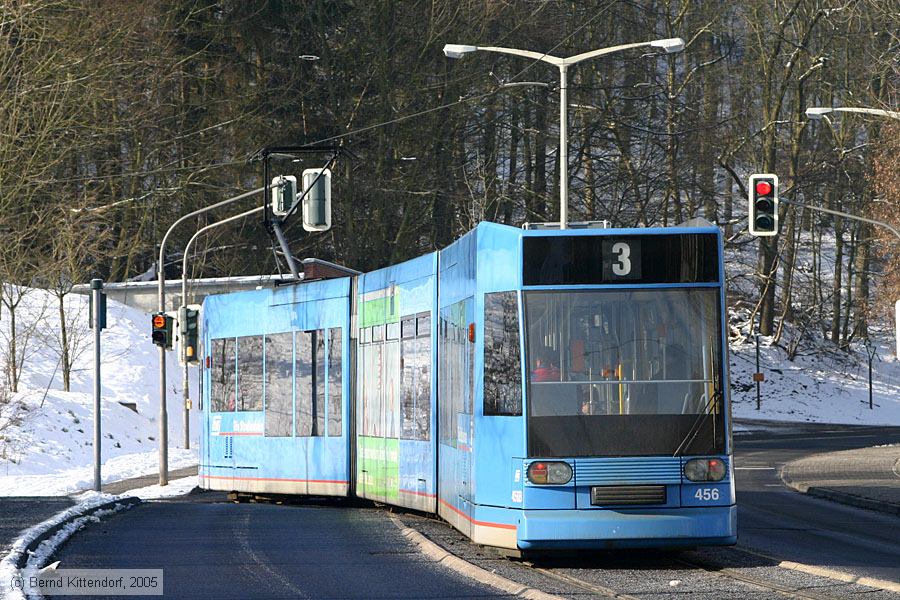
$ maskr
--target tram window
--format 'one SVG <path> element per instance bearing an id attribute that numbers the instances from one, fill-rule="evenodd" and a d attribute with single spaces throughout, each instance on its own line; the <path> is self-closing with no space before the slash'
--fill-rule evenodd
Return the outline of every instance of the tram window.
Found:
<path id="1" fill-rule="evenodd" d="M 401 437 L 405 439 L 426 440 L 430 439 L 430 352 L 430 336 L 428 331 L 416 338 L 403 340 L 401 348 L 402 357 L 401 366 L 402 371 L 401 378 Z"/>
<path id="2" fill-rule="evenodd" d="M 714 288 L 679 289 L 525 292 L 529 363 L 529 455 L 540 457 L 672 454 L 678 452 L 706 454 L 719 452 L 724 438 L 721 345 L 719 290 Z M 541 372 L 536 367 L 539 356 L 547 357 L 550 367 Z"/>
<path id="3" fill-rule="evenodd" d="M 312 412 L 314 419 L 312 427 L 312 436 L 324 436 L 326 429 L 326 396 L 325 363 L 326 359 L 325 350 L 325 338 L 323 329 L 312 332 L 314 341 L 313 346 L 313 363 L 315 367 L 314 380 L 314 393 L 313 397 L 314 409 Z"/>
<path id="4" fill-rule="evenodd" d="M 383 342 L 385 335 L 385 327 L 382 323 L 382 325 L 376 325 L 372 327 L 372 342 L 374 343 Z"/>
<path id="5" fill-rule="evenodd" d="M 292 412 L 293 396 L 292 383 L 293 369 L 293 336 L 292 332 L 265 335 L 265 437 L 290 437 L 292 433 L 293 417 Z"/>
<path id="6" fill-rule="evenodd" d="M 485 294 L 484 336 L 484 412 L 486 416 L 498 415 L 517 416 L 522 414 L 521 360 L 517 292 L 505 292 Z"/>
<path id="7" fill-rule="evenodd" d="M 386 326 L 386 340 L 395 340 L 399 339 L 400 335 L 400 325 L 399 321 L 394 323 L 388 323 Z"/>
<path id="8" fill-rule="evenodd" d="M 465 299 L 442 310 L 441 321 L 441 329 L 443 333 L 440 340 L 440 365 L 439 384 L 441 388 L 439 395 L 439 411 L 441 443 L 456 446 L 458 439 L 459 415 L 466 412 L 466 398 L 468 387 L 466 368 L 467 360 L 466 329 L 463 325 L 447 319 L 449 317 L 456 320 L 465 315 Z"/>
<path id="9" fill-rule="evenodd" d="M 330 328 L 328 334 L 328 435 L 337 437 L 342 435 L 342 341 L 342 332 L 340 328 Z"/>
<path id="10" fill-rule="evenodd" d="M 431 318 L 430 313 L 426 312 L 418 315 L 416 319 L 417 323 L 417 335 L 420 336 L 425 335 L 430 337 L 431 331 Z"/>
<path id="11" fill-rule="evenodd" d="M 262 401 L 263 389 L 263 336 L 245 336 L 237 338 L 238 378 L 238 387 L 239 411 L 261 411 L 263 407 Z"/>
<path id="12" fill-rule="evenodd" d="M 402 331 L 401 336 L 404 339 L 414 338 L 416 335 L 416 321 L 415 317 L 411 317 L 403 320 L 401 324 Z"/>
<path id="13" fill-rule="evenodd" d="M 212 412 L 229 412 L 235 410 L 235 362 L 234 358 L 235 342 L 234 338 L 212 339 L 211 372 L 211 401 L 210 408 Z"/>
<path id="14" fill-rule="evenodd" d="M 415 439 L 415 421 L 416 381 L 416 374 L 418 363 L 418 344 L 416 338 L 408 339 L 404 338 L 401 344 L 401 435 L 401 439 Z"/>
<path id="15" fill-rule="evenodd" d="M 383 344 L 383 364 L 384 374 L 383 378 L 384 418 L 384 431 L 383 436 L 387 438 L 398 438 L 400 422 L 400 344 L 396 341 L 391 341 Z"/>
<path id="16" fill-rule="evenodd" d="M 304 331 L 297 331 L 295 335 L 296 356 L 295 361 L 295 392 L 296 402 L 295 411 L 296 435 L 302 437 L 311 436 L 313 416 L 312 409 L 312 396 L 313 392 L 312 379 L 312 333 Z"/>
<path id="17" fill-rule="evenodd" d="M 372 339 L 372 331 L 370 327 L 360 329 L 360 340 L 362 344 L 366 344 L 371 343 Z"/>
<path id="18" fill-rule="evenodd" d="M 454 438 L 453 434 L 455 427 L 451 430 L 452 411 L 450 391 L 450 347 L 448 331 L 448 324 L 442 313 L 439 323 L 439 351 L 438 356 L 439 362 L 438 367 L 439 371 L 438 380 L 439 389 L 438 396 L 440 443 L 450 444 Z"/>

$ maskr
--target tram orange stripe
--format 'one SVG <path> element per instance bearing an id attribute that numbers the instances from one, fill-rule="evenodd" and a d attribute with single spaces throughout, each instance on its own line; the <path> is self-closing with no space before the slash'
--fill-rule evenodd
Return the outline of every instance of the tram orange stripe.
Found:
<path id="1" fill-rule="evenodd" d="M 400 489 L 399 491 L 404 493 L 432 498 L 436 497 L 437 495 L 424 492 L 417 491 L 405 489 Z"/>
<path id="2" fill-rule="evenodd" d="M 509 529 L 516 530 L 518 526 L 514 525 L 480 521 L 473 519 L 450 504 L 443 499 L 439 499 L 440 503 L 444 504 L 448 508 L 455 512 L 462 517 L 475 525 L 497 528 Z"/>

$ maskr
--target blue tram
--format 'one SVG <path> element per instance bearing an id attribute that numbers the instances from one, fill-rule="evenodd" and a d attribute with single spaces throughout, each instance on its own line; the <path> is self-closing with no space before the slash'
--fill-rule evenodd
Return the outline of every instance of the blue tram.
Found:
<path id="1" fill-rule="evenodd" d="M 515 550 L 570 548 L 661 547 L 735 544 L 736 519 L 724 311 L 724 275 L 720 231 L 714 227 L 625 229 L 525 230 L 484 222 L 446 249 L 362 275 L 207 297 L 203 309 L 204 354 L 200 483 L 208 489 L 264 494 L 350 495 L 438 514 L 475 542 Z"/>

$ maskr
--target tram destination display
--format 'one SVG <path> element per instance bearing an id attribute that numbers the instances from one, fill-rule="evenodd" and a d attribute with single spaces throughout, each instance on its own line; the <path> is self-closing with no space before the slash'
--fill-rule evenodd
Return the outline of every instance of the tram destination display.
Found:
<path id="1" fill-rule="evenodd" d="M 523 239 L 523 285 L 588 285 L 611 284 L 701 283 L 718 281 L 719 269 L 718 243 L 715 234 L 664 234 L 666 235 L 528 236 Z"/>

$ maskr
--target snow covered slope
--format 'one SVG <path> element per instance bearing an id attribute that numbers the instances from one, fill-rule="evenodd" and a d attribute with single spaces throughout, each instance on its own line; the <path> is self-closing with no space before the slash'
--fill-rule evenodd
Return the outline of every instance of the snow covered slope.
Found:
<path id="1" fill-rule="evenodd" d="M 88 298 L 71 294 L 67 299 L 67 318 L 76 347 L 77 357 L 71 383 L 72 392 L 63 392 L 58 347 L 59 318 L 56 297 L 42 290 L 31 290 L 24 298 L 17 314 L 18 345 L 25 348 L 19 392 L 5 394 L 7 402 L 0 404 L 0 495 L 59 495 L 91 487 L 93 479 L 93 332 L 87 328 Z M 102 474 L 105 482 L 158 471 L 158 351 L 149 339 L 149 317 L 143 313 L 110 300 L 108 308 L 107 328 L 101 334 L 102 364 Z M 169 386 L 167 396 L 169 427 L 169 465 L 172 469 L 197 464 L 197 409 L 191 411 L 191 450 L 183 450 L 181 370 L 171 351 L 167 367 Z M 8 346 L 10 320 L 5 313 L 0 325 L 3 346 Z M 196 399 L 197 369 L 191 369 L 192 397 Z M 133 403 L 136 412 L 119 403 Z"/>

